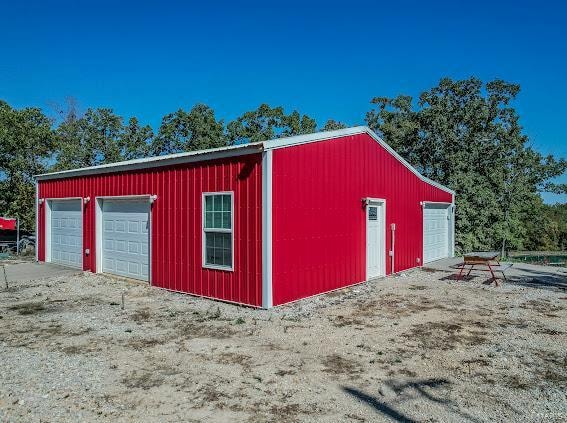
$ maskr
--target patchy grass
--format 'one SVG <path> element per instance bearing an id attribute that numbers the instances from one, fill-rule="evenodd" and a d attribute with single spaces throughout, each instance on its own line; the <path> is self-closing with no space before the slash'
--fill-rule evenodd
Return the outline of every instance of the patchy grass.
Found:
<path id="1" fill-rule="evenodd" d="M 132 339 L 128 341 L 128 346 L 136 350 L 144 350 L 155 347 L 155 346 L 165 344 L 166 340 L 158 338 L 150 337 L 152 338 L 140 338 Z"/>
<path id="2" fill-rule="evenodd" d="M 159 375 L 155 372 L 143 370 L 137 370 L 132 372 L 126 376 L 122 380 L 122 384 L 131 389 L 138 389 L 148 390 L 152 388 L 161 386 L 164 382 L 164 378 Z"/>
<path id="3" fill-rule="evenodd" d="M 508 377 L 505 381 L 506 386 L 512 389 L 517 390 L 527 390 L 531 388 L 533 386 L 528 379 L 525 378 L 517 375 L 513 375 L 509 377 Z"/>
<path id="4" fill-rule="evenodd" d="M 138 323 L 150 321 L 153 317 L 151 312 L 148 308 L 144 308 L 142 309 L 138 309 L 134 311 L 131 315 L 131 319 Z"/>
<path id="5" fill-rule="evenodd" d="M 359 363 L 356 361 L 351 359 L 345 358 L 337 354 L 333 354 L 326 357 L 322 362 L 325 367 L 323 371 L 327 373 L 352 375 L 361 372 L 362 370 Z"/>
<path id="6" fill-rule="evenodd" d="M 21 315 L 33 315 L 46 310 L 44 302 L 26 302 L 7 307 L 9 310 L 16 311 Z"/>
<path id="7" fill-rule="evenodd" d="M 282 369 L 275 371 L 275 375 L 282 377 L 290 375 L 295 375 L 297 372 L 294 370 L 290 369 L 286 370 L 280 370 Z"/>
<path id="8" fill-rule="evenodd" d="M 420 285 L 409 285 L 408 288 L 410 290 L 426 290 L 427 288 L 426 286 Z"/>
<path id="9" fill-rule="evenodd" d="M 451 350 L 460 345 L 469 346 L 483 344 L 486 340 L 486 332 L 468 329 L 465 323 L 456 323 L 443 321 L 445 322 L 430 322 L 413 325 L 410 330 L 402 334 L 403 337 L 409 340 L 417 342 L 424 348 L 430 349 Z"/>
<path id="10" fill-rule="evenodd" d="M 303 410 L 300 404 L 293 403 L 291 404 L 275 405 L 271 407 L 270 412 L 271 415 L 275 421 L 284 422 L 296 422 L 300 420 L 299 416 L 303 414 L 313 414 L 312 410 Z"/>
<path id="11" fill-rule="evenodd" d="M 232 337 L 237 332 L 228 325 L 226 324 L 215 325 L 205 324 L 204 321 L 197 321 L 195 322 L 186 322 L 178 329 L 177 334 L 182 338 L 186 338 L 190 339 L 195 338 L 201 338 L 224 339 Z"/>
<path id="12" fill-rule="evenodd" d="M 225 352 L 220 354 L 214 358 L 217 363 L 225 365 L 238 365 L 243 367 L 244 369 L 249 370 L 251 367 L 251 361 L 252 361 L 250 356 L 237 353 L 229 352 Z"/>

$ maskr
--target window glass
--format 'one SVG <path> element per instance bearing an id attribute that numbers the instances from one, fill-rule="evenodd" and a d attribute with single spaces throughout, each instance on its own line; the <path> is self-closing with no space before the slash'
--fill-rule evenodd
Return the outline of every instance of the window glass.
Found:
<path id="1" fill-rule="evenodd" d="M 232 255 L 231 240 L 232 234 L 230 233 L 207 232 L 205 235 L 206 237 L 206 250 L 205 254 L 206 264 L 209 265 L 232 267 Z"/>
<path id="2" fill-rule="evenodd" d="M 231 213 L 232 213 L 231 206 L 231 195 L 227 194 L 221 194 L 217 195 L 205 195 L 205 228 L 210 229 L 214 228 L 231 229 L 232 218 Z"/>
<path id="3" fill-rule="evenodd" d="M 377 220 L 377 207 L 369 207 L 368 214 L 369 221 L 370 220 Z"/>

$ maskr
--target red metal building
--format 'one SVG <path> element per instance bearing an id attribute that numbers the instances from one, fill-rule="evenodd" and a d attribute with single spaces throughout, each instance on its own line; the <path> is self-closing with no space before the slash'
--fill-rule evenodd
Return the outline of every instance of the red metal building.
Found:
<path id="1" fill-rule="evenodd" d="M 254 306 L 267 308 L 421 265 L 426 262 L 453 255 L 454 246 L 454 192 L 422 176 L 367 127 L 357 127 L 210 150 L 169 155 L 41 175 L 37 176 L 37 259 L 147 281 L 162 288 Z"/>

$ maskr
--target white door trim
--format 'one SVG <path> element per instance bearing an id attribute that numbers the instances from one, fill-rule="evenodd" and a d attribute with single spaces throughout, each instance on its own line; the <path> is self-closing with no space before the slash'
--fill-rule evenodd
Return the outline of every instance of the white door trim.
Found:
<path id="1" fill-rule="evenodd" d="M 365 280 L 369 280 L 368 259 L 368 214 L 369 206 L 380 206 L 382 209 L 381 217 L 382 219 L 381 241 L 382 246 L 381 275 L 373 276 L 373 278 L 384 276 L 386 276 L 386 215 L 386 200 L 378 198 L 368 198 L 368 197 L 364 199 L 365 201 L 365 226 L 366 236 L 365 249 L 366 259 Z"/>
<path id="2" fill-rule="evenodd" d="M 80 201 L 81 207 L 81 221 L 82 239 L 81 262 L 81 269 L 84 269 L 84 204 L 83 197 L 66 197 L 62 198 L 44 198 L 45 214 L 45 262 L 52 262 L 51 251 L 51 242 L 52 224 L 51 220 L 52 216 L 52 201 Z M 36 244 L 39 245 L 37 236 L 36 238 Z"/>
<path id="3" fill-rule="evenodd" d="M 102 249 L 102 243 L 103 235 L 102 226 L 103 204 L 104 200 L 142 200 L 146 199 L 149 203 L 148 222 L 149 222 L 148 237 L 148 283 L 152 286 L 152 242 L 153 238 L 152 233 L 153 220 L 152 218 L 153 204 L 157 198 L 157 195 L 146 194 L 142 195 L 109 196 L 99 196 L 95 197 L 95 241 L 96 263 L 96 273 L 103 273 L 102 258 L 103 258 Z"/>

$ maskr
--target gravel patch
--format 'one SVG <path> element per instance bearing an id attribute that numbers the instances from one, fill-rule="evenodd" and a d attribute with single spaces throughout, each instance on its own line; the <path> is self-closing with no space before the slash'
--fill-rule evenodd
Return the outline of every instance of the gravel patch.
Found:
<path id="1" fill-rule="evenodd" d="M 446 273 L 415 270 L 268 310 L 258 310 L 166 291 L 143 284 L 90 273 L 19 282 L 0 288 L 0 421 L 181 421 L 404 421 L 492 421 L 496 420 L 563 421 L 567 418 L 567 292 L 507 284 L 498 288 L 481 284 L 481 278 L 459 283 L 444 279 Z"/>

